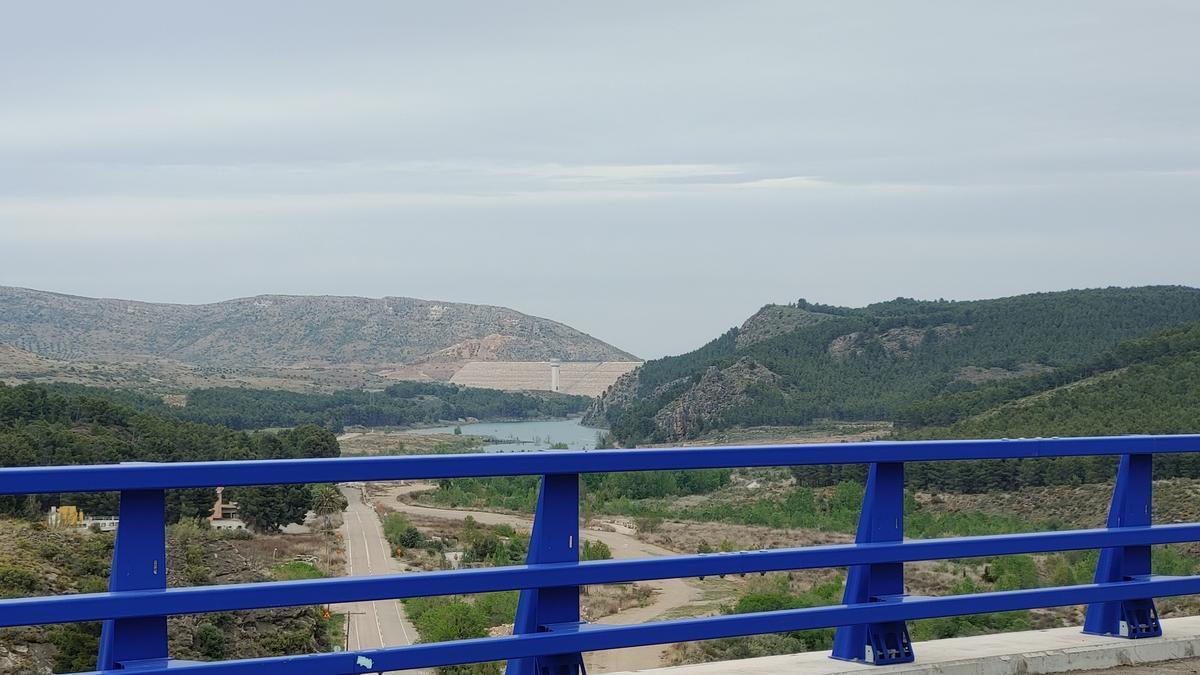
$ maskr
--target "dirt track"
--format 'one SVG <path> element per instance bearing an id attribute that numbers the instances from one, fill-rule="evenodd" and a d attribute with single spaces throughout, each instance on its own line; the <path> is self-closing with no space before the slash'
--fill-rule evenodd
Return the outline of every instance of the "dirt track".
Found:
<path id="1" fill-rule="evenodd" d="M 398 497 L 413 492 L 433 488 L 432 484 L 418 482 L 401 485 L 376 484 L 376 488 L 384 489 L 383 495 L 375 494 L 391 508 L 414 515 L 455 520 L 461 520 L 469 516 L 483 524 L 506 524 L 519 529 L 530 530 L 533 519 L 517 515 L 478 511 L 429 507 L 401 502 Z M 695 602 L 700 596 L 699 588 L 690 580 L 666 579 L 642 582 L 656 591 L 653 601 L 648 606 L 631 608 L 600 619 L 597 623 L 619 625 L 643 623 L 653 620 L 670 611 Z M 665 665 L 663 654 L 668 646 L 660 645 L 591 653 L 584 657 L 589 673 L 641 670 Z M 613 526 L 614 531 L 581 529 L 581 537 L 604 542 L 611 550 L 614 558 L 621 559 L 676 555 L 674 551 L 638 540 L 628 528 Z"/>

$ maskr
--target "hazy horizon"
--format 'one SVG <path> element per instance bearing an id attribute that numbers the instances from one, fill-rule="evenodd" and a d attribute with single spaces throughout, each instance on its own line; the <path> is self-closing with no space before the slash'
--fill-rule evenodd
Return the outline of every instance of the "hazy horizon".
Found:
<path id="1" fill-rule="evenodd" d="M 449 298 L 405 296 L 393 293 L 378 295 L 357 295 L 318 293 L 280 293 L 266 292 L 195 302 L 186 301 L 152 300 L 134 297 L 99 296 L 40 288 L 20 287 L 31 290 L 96 299 L 168 304 L 193 305 L 212 304 L 262 296 L 298 296 L 357 297 L 371 299 L 381 299 L 385 297 L 405 297 L 425 301 L 490 305 L 508 308 L 530 315 L 563 323 L 587 333 L 584 329 L 553 316 L 541 315 L 523 310 L 519 307 L 508 305 L 496 305 L 492 303 L 477 303 Z M 674 352 L 649 356 L 642 355 L 622 344 L 606 339 L 604 335 L 589 334 L 641 359 L 646 360 L 685 353 L 696 349 L 730 328 L 740 325 L 755 312 L 766 305 L 794 303 L 803 296 L 795 298 L 765 302 L 746 312 L 745 316 L 714 334 L 702 337 L 700 342 Z M 811 303 L 856 308 L 909 296 L 894 296 L 855 304 L 831 303 L 818 298 L 808 297 L 804 299 Z M 996 299 L 1009 296 L 996 296 L 961 298 L 938 296 L 914 298 L 920 300 L 970 301 Z M 1030 292 L 1035 293 L 1049 293 L 1102 287 L 1079 287 L 1075 288 L 1045 289 Z M 1174 284 L 1143 284 L 1147 286 L 1178 285 Z"/>
<path id="2" fill-rule="evenodd" d="M 959 3 L 638 2 L 401 5 L 376 0 L 324 5 L 216 2 L 187 6 L 127 0 L 62 9 L 48 5 L 15 5 L 0 30 L 0 272 L 0 284 L 95 297 L 193 303 L 270 293 L 408 297 L 498 305 L 560 321 L 647 359 L 694 349 L 767 304 L 797 300 L 856 306 L 898 297 L 973 299 L 1073 288 L 1159 284 L 1199 285 L 1200 139 L 1200 4 L 1173 0 L 966 5 Z"/>

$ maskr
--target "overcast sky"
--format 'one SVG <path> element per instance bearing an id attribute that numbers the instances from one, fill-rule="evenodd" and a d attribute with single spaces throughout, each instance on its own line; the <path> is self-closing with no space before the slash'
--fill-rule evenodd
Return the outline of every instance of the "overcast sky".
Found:
<path id="1" fill-rule="evenodd" d="M 0 25 L 0 283 L 87 295 L 191 303 L 264 293 L 395 295 L 501 305 L 560 320 L 646 358 L 691 350 L 767 303 L 808 300 L 855 305 L 901 296 L 968 299 L 1075 287 L 1200 282 L 1200 2 L 1183 1 L 967 2 L 452 2 L 106 2 L 9 2 Z"/>

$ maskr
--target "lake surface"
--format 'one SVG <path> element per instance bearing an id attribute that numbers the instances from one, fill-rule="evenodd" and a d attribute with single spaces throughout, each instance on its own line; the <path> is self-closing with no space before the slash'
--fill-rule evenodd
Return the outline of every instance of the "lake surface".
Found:
<path id="1" fill-rule="evenodd" d="M 546 450 L 554 443 L 566 443 L 571 450 L 587 450 L 595 448 L 597 435 L 601 430 L 584 426 L 579 418 L 561 420 L 479 423 L 455 425 L 461 427 L 463 434 L 493 437 L 497 442 L 484 445 L 484 450 L 488 452 L 512 452 Z M 455 426 L 411 430 L 407 433 L 427 434 L 438 433 L 453 433 Z"/>

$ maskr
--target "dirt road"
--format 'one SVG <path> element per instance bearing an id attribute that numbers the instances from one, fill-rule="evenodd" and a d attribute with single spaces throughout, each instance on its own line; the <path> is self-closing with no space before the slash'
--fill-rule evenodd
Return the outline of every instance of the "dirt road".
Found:
<path id="1" fill-rule="evenodd" d="M 378 517 L 370 505 L 363 502 L 361 489 L 342 485 L 341 490 L 349 504 L 345 512 L 341 532 L 345 543 L 347 574 L 351 576 L 369 576 L 402 572 L 407 571 L 391 555 Z M 417 641 L 418 635 L 405 614 L 402 603 L 396 599 L 366 602 L 348 603 L 335 606 L 334 611 L 347 613 L 349 630 L 348 649 L 355 650 L 408 645 Z M 401 672 L 411 674 L 432 675 L 432 671 L 410 670 Z"/>
<path id="2" fill-rule="evenodd" d="M 598 620 L 600 624 L 627 625 L 651 621 L 672 610 L 690 604 L 699 598 L 700 591 L 690 580 L 666 579 L 642 582 L 656 591 L 651 604 L 622 611 Z M 385 503 L 390 507 L 409 514 L 453 520 L 461 520 L 470 516 L 483 525 L 507 524 L 519 529 L 530 530 L 533 520 L 522 516 L 489 512 L 429 507 L 410 504 L 395 499 L 403 494 L 433 488 L 429 483 L 410 483 L 403 485 L 389 486 L 385 493 Z M 665 665 L 663 657 L 666 645 L 597 652 L 585 655 L 585 662 L 589 673 L 641 670 Z M 636 539 L 628 529 L 618 527 L 616 531 L 581 529 L 581 537 L 604 542 L 611 550 L 614 558 L 621 559 L 676 555 L 674 551 Z"/>

